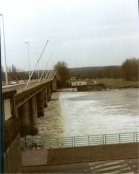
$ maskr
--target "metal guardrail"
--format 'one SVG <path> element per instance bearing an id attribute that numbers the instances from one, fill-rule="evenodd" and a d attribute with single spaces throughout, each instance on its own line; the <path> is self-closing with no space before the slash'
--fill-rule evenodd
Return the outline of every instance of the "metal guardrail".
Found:
<path id="1" fill-rule="evenodd" d="M 126 133 L 110 134 L 94 135 L 82 136 L 68 137 L 48 139 L 47 136 L 48 135 L 32 136 L 27 136 L 23 138 L 21 138 L 21 146 L 22 150 L 30 149 L 35 148 L 58 148 L 69 147 L 88 146 L 96 145 L 113 144 L 126 143 L 139 142 L 139 132 L 129 132 L 131 133 Z"/>
<path id="2" fill-rule="evenodd" d="M 10 89 L 14 89 L 18 91 L 16 92 L 21 92 L 26 89 L 26 90 L 31 88 L 35 86 L 36 85 L 38 85 L 45 82 L 46 81 L 52 80 L 50 79 L 41 79 L 41 81 L 37 80 L 32 80 L 28 85 L 27 87 L 26 84 L 26 83 L 17 84 L 5 86 L 2 86 L 3 91 L 4 90 L 7 89 L 5 90 Z"/>

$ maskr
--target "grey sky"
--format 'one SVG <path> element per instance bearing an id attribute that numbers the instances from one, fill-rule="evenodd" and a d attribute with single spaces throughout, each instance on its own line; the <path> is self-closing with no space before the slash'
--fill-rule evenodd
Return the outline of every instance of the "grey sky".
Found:
<path id="1" fill-rule="evenodd" d="M 46 41 L 46 40 L 50 40 L 39 65 L 41 69 L 47 62 L 52 53 L 52 58 L 49 62 L 49 68 L 58 60 L 63 60 L 68 63 L 69 67 L 97 66 L 114 65 L 120 65 L 126 58 L 135 57 L 139 57 L 139 41 L 138 6 L 138 0 L 0 0 L 0 11 L 4 16 L 6 41 L 7 63 L 9 65 L 14 64 L 18 67 L 26 70 L 28 69 L 27 46 L 24 42 L 28 41 L 30 48 L 30 58 L 32 70 L 36 63 L 38 58 L 38 57 L 42 50 Z M 2 63 L 5 56 L 2 53 Z M 0 25 L 2 26 L 2 19 Z"/>

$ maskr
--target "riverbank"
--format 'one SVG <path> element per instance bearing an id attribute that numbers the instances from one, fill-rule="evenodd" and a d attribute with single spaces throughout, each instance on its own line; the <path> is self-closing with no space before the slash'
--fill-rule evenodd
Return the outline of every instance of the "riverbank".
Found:
<path id="1" fill-rule="evenodd" d="M 97 82 L 100 83 L 104 84 L 107 88 L 112 89 L 116 89 L 131 88 L 139 88 L 139 81 L 127 81 L 123 79 L 96 79 Z"/>
<path id="2" fill-rule="evenodd" d="M 113 89 L 120 89 L 135 88 L 139 88 L 139 82 L 135 81 L 126 81 L 122 79 L 95 79 L 95 81 L 93 80 L 88 81 L 86 85 L 81 85 L 77 86 L 77 91 L 79 92 L 83 92 L 88 91 L 86 92 L 97 91 L 107 91 Z"/>

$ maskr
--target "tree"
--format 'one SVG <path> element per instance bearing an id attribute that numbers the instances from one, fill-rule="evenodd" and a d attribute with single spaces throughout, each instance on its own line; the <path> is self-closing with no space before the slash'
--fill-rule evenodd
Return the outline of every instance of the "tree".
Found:
<path id="1" fill-rule="evenodd" d="M 123 63 L 121 67 L 123 76 L 126 80 L 132 80 L 130 81 L 138 80 L 138 73 L 139 63 L 139 59 L 133 58 L 129 58 L 131 59 L 126 59 Z"/>
<path id="2" fill-rule="evenodd" d="M 15 65 L 12 65 L 12 72 L 17 72 L 17 69 Z"/>
<path id="3" fill-rule="evenodd" d="M 56 65 L 55 64 L 54 69 L 57 73 L 58 85 L 59 88 L 63 88 L 67 86 L 67 81 L 69 78 L 69 70 L 66 63 L 63 61 L 58 61 Z"/>

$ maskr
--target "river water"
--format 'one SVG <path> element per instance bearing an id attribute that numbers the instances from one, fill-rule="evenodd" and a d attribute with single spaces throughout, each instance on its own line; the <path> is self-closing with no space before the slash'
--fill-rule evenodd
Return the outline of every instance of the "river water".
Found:
<path id="1" fill-rule="evenodd" d="M 138 89 L 125 89 L 123 90 L 97 91 L 95 92 L 62 92 L 53 94 L 52 99 L 48 104 L 48 106 L 45 110 L 45 116 L 39 119 L 39 134 L 46 134 L 51 137 L 63 137 L 86 135 L 103 134 L 116 133 L 135 132 L 139 132 L 139 94 Z"/>

